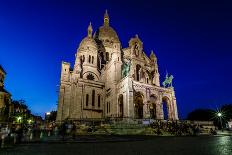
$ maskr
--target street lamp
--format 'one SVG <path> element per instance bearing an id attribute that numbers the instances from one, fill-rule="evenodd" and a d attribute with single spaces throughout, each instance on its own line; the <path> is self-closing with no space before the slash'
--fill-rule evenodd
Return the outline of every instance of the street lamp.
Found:
<path id="1" fill-rule="evenodd" d="M 28 121 L 28 124 L 31 124 L 32 122 L 32 120 L 30 118 Z"/>
<path id="2" fill-rule="evenodd" d="M 17 117 L 17 122 L 21 123 L 22 117 L 20 116 Z"/>
<path id="3" fill-rule="evenodd" d="M 222 115 L 222 113 L 218 112 L 217 115 L 219 117 L 223 116 Z"/>
<path id="4" fill-rule="evenodd" d="M 217 115 L 219 118 L 221 126 L 221 130 L 223 131 L 222 120 L 222 113 L 220 112 L 218 112 Z"/>

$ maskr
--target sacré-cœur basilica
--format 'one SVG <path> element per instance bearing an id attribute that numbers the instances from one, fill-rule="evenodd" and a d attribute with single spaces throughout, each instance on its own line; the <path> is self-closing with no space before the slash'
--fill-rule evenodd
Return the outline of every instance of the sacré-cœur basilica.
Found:
<path id="1" fill-rule="evenodd" d="M 164 120 L 164 111 L 163 106 L 165 105 L 167 113 L 167 118 L 170 120 L 178 120 L 178 116 L 176 100 L 174 89 L 173 87 L 164 87 L 160 86 L 160 77 L 157 62 L 157 58 L 154 52 L 152 50 L 149 58 L 143 50 L 143 43 L 137 35 L 129 40 L 129 44 L 127 48 L 122 48 L 120 41 L 116 32 L 110 25 L 110 19 L 106 10 L 103 25 L 97 29 L 94 33 L 91 24 L 88 27 L 87 34 L 80 43 L 75 56 L 75 64 L 72 70 L 69 62 L 62 62 L 59 92 L 57 119 L 58 122 L 66 119 L 73 120 L 88 119 L 92 118 L 96 119 L 113 118 L 122 118 L 142 119 L 147 118 Z"/>

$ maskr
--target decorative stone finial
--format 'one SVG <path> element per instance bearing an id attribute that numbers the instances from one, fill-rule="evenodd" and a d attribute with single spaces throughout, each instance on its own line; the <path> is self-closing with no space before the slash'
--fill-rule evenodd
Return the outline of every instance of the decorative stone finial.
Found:
<path id="1" fill-rule="evenodd" d="M 88 27 L 88 37 L 90 37 L 91 39 L 93 30 L 92 28 L 91 21 Z"/>
<path id="2" fill-rule="evenodd" d="M 153 62 L 156 58 L 156 55 L 155 55 L 153 50 L 151 50 L 150 58 Z"/>
<path id="3" fill-rule="evenodd" d="M 109 16 L 107 11 L 106 9 L 104 16 L 104 26 L 109 26 Z"/>

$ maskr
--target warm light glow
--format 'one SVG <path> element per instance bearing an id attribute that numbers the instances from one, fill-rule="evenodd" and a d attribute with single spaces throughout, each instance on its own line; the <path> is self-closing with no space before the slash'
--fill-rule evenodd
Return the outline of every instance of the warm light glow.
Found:
<path id="1" fill-rule="evenodd" d="M 20 122 L 21 122 L 22 118 L 20 115 L 18 118 L 17 116 L 17 121 Z"/>
<path id="2" fill-rule="evenodd" d="M 31 118 L 30 120 L 29 118 L 28 123 L 31 124 L 32 122 Z"/>

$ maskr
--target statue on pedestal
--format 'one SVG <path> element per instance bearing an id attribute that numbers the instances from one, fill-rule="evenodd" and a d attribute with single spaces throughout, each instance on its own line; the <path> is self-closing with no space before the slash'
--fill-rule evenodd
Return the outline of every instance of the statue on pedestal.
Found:
<path id="1" fill-rule="evenodd" d="M 168 76 L 168 73 L 166 73 L 166 75 L 165 79 L 162 84 L 165 88 L 169 88 L 172 87 L 170 88 L 174 87 L 172 85 L 173 77 L 174 79 L 173 75 Z"/>

